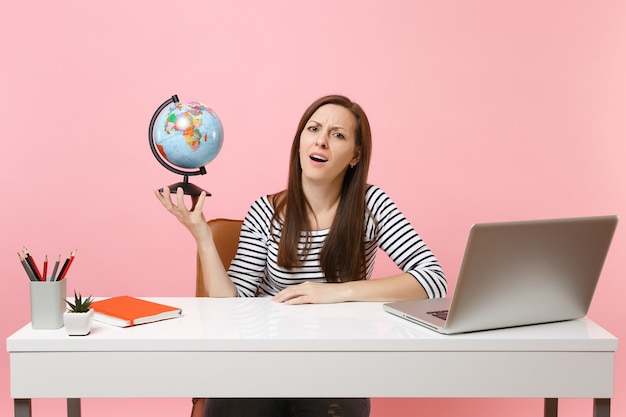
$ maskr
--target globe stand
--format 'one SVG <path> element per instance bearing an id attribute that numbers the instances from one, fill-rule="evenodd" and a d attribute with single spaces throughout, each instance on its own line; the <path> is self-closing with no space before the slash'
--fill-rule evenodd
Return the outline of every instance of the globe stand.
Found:
<path id="1" fill-rule="evenodd" d="M 179 182 L 168 186 L 169 189 L 172 194 L 176 193 L 178 188 L 182 188 L 184 194 L 196 197 L 200 195 L 204 191 L 206 194 L 206 196 L 210 196 L 212 194 L 194 184 L 188 182 L 188 177 L 184 176 L 183 182 Z"/>
<path id="2" fill-rule="evenodd" d="M 178 169 L 166 162 L 158 152 L 154 142 L 153 132 L 155 123 L 159 115 L 168 105 L 180 102 L 176 94 L 169 99 L 161 104 L 152 117 L 149 127 L 149 142 L 153 154 L 160 164 L 170 171 L 183 176 L 183 182 L 179 182 L 168 186 L 171 193 L 175 193 L 179 187 L 183 189 L 184 194 L 194 197 L 198 197 L 203 190 L 207 196 L 211 196 L 211 193 L 187 181 L 189 176 L 206 174 L 206 170 L 204 166 L 200 167 L 197 171 L 186 171 Z"/>

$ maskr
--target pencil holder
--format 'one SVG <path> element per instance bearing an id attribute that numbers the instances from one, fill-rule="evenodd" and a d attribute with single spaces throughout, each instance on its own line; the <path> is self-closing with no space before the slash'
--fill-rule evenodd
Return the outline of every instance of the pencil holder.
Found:
<path id="1" fill-rule="evenodd" d="M 33 329 L 57 329 L 63 327 L 63 314 L 66 309 L 66 280 L 49 282 L 43 281 L 30 281 L 30 288 L 31 323 Z"/>

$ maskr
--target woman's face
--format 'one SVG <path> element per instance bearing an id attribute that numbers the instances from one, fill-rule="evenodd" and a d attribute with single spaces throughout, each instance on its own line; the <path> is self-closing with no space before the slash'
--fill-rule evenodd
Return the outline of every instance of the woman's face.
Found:
<path id="1" fill-rule="evenodd" d="M 304 129 L 300 135 L 300 142 L 299 153 L 302 170 L 303 180 L 312 181 L 318 183 L 327 183 L 342 182 L 345 174 L 350 165 L 356 165 L 360 157 L 360 148 L 356 144 L 356 118 L 349 110 L 341 106 L 333 104 L 326 104 L 317 109 L 307 122 Z"/>

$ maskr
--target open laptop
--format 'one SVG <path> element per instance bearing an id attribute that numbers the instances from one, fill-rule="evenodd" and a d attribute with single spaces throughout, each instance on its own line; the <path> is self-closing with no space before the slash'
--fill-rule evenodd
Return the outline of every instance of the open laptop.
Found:
<path id="1" fill-rule="evenodd" d="M 618 220 L 617 216 L 591 217 L 475 224 L 470 231 L 453 297 L 386 303 L 382 306 L 385 311 L 444 334 L 452 334 L 568 320 L 580 318 L 587 314 Z"/>

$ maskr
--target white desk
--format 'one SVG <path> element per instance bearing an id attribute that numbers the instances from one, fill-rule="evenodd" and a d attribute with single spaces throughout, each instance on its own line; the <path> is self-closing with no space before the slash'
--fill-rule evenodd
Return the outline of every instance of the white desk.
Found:
<path id="1" fill-rule="evenodd" d="M 67 336 L 64 330 L 32 330 L 30 323 L 6 339 L 10 357 L 10 385 L 16 416 L 31 416 L 31 398 L 68 398 L 68 415 L 80 416 L 80 398 L 167 397 L 458 397 L 545 398 L 545 416 L 557 416 L 558 398 L 593 398 L 595 417 L 609 417 L 610 401 L 614 394 L 614 356 L 618 343 L 616 338 L 588 319 L 543 325 L 451 336 L 442 336 L 384 312 L 381 303 L 352 303 L 292 306 L 280 305 L 266 298 L 230 299 L 188 298 L 151 298 L 156 301 L 183 308 L 184 317 L 130 328 L 118 328 L 97 322 L 89 336 Z M 73 384 L 62 376 L 76 369 L 88 370 L 94 378 L 87 383 Z"/>

